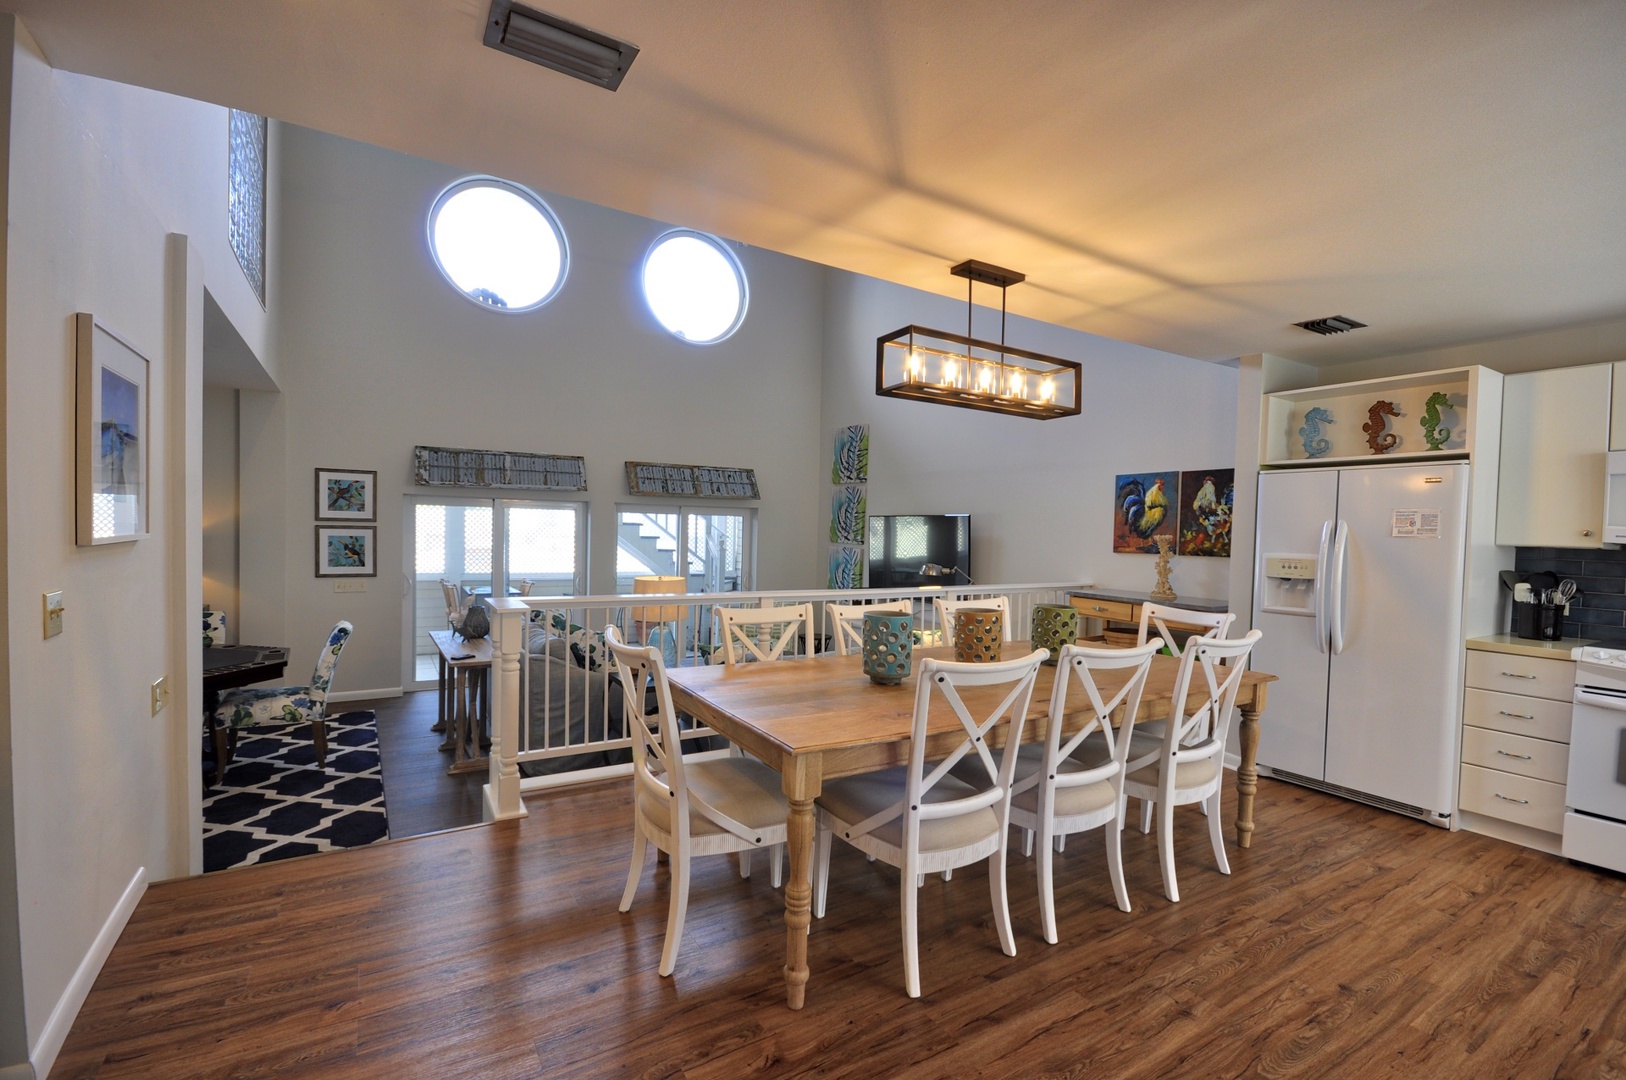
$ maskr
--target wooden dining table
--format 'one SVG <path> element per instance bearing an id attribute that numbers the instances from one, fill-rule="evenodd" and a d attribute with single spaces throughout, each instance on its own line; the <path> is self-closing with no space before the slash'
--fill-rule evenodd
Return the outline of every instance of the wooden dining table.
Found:
<path id="1" fill-rule="evenodd" d="M 780 772 L 788 804 L 789 875 L 785 890 L 786 956 L 784 971 L 789 1008 L 802 1009 L 808 980 L 807 935 L 811 914 L 811 870 L 815 825 L 813 804 L 826 780 L 907 764 L 917 686 L 914 674 L 892 687 L 874 683 L 862 672 L 860 655 L 825 655 L 767 663 L 681 667 L 668 670 L 673 704 Z M 1237 773 L 1237 844 L 1249 848 L 1254 834 L 1253 807 L 1257 786 L 1256 753 L 1267 684 L 1276 676 L 1246 671 L 1238 695 L 1240 764 Z M 1161 655 L 1154 657 L 1136 721 L 1161 719 L 1170 715 L 1178 660 Z M 1041 665 L 1022 739 L 1034 742 L 1043 736 L 1056 668 Z M 928 760 L 939 740 L 946 755 L 963 732 L 953 713 L 946 711 L 928 725 Z M 1108 698 L 1128 674 L 1105 670 L 1094 675 Z M 914 669 L 926 658 L 954 659 L 952 648 L 916 649 Z M 1033 651 L 1026 641 L 1005 643 L 1004 659 L 1016 659 Z M 1082 725 L 1087 707 L 1080 693 L 1077 720 Z M 967 704 L 975 709 L 974 692 L 967 691 Z"/>

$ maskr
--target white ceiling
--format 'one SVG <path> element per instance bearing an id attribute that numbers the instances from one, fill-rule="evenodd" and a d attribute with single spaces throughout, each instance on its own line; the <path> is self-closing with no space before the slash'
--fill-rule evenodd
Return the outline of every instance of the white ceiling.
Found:
<path id="1" fill-rule="evenodd" d="M 620 91 L 611 93 L 482 46 L 489 0 L 163 0 L 0 0 L 21 18 L 54 66 L 225 104 L 923 289 L 964 296 L 948 265 L 970 257 L 1026 272 L 1008 298 L 1014 312 L 1211 361 L 1262 350 L 1320 365 L 1626 316 L 1626 5 L 1619 0 L 1146 0 L 964 2 L 960 0 L 541 0 L 536 4 L 642 47 Z M 1289 324 L 1339 313 L 1372 327 L 1324 339 Z"/>

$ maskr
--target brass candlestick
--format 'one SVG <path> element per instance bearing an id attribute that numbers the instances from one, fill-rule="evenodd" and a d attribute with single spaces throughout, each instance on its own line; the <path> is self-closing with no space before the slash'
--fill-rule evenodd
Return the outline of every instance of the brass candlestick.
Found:
<path id="1" fill-rule="evenodd" d="M 1159 552 L 1156 564 L 1156 582 L 1152 591 L 1148 594 L 1151 600 L 1161 602 L 1170 602 L 1177 599 L 1177 594 L 1173 591 L 1170 580 L 1173 554 L 1173 540 L 1167 536 L 1158 536 L 1156 541 Z"/>

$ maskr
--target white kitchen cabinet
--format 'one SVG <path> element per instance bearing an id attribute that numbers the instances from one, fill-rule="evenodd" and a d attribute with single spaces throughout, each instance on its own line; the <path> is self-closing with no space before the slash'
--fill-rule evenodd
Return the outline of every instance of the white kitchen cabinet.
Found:
<path id="1" fill-rule="evenodd" d="M 1610 450 L 1626 450 L 1626 361 L 1613 363 L 1613 388 L 1609 446 Z"/>
<path id="2" fill-rule="evenodd" d="M 1597 548 L 1602 546 L 1606 460 L 1610 439 L 1613 364 L 1603 364 L 1521 373 L 1507 376 L 1504 384 L 1496 533 L 1496 544 L 1523 547 Z"/>
<path id="3" fill-rule="evenodd" d="M 1563 824 L 1575 664 L 1560 651 L 1529 643 L 1490 647 L 1483 640 L 1468 643 L 1459 800 L 1465 827 L 1553 852 Z M 1508 831 L 1497 823 L 1510 823 L 1530 832 Z"/>

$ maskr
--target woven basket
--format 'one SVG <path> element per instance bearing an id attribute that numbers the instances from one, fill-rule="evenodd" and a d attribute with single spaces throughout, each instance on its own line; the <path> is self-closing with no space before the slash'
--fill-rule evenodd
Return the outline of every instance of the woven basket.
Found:
<path id="1" fill-rule="evenodd" d="M 1114 647 L 1132 647 L 1137 644 L 1138 634 L 1138 628 L 1124 628 L 1108 626 L 1103 629 L 1103 638 L 1106 645 Z"/>

